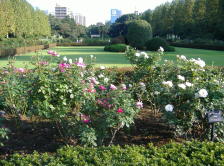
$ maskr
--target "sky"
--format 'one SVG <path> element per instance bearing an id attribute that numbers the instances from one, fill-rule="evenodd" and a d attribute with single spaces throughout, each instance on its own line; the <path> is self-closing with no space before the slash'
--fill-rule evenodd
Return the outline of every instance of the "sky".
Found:
<path id="1" fill-rule="evenodd" d="M 54 8 L 57 4 L 64 7 L 68 7 L 73 13 L 79 13 L 86 17 L 86 21 L 87 25 L 88 26 L 92 24 L 96 24 L 97 22 L 101 22 L 105 23 L 106 20 L 110 20 L 110 10 L 113 9 L 118 9 L 122 11 L 122 14 L 133 13 L 136 9 L 139 13 L 143 12 L 148 9 L 153 9 L 157 6 L 163 3 L 167 2 L 171 2 L 173 0 L 26 0 L 35 7 L 37 7 L 42 10 L 48 10 L 48 13 L 52 13 L 54 12 Z"/>

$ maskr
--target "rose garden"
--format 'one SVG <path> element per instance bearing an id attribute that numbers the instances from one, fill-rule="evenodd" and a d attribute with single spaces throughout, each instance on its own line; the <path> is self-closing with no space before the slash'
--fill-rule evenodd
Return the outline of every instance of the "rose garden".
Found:
<path id="1" fill-rule="evenodd" d="M 224 125 L 223 121 L 224 101 L 224 81 L 222 27 L 215 27 L 217 31 L 204 31 L 200 34 L 214 37 L 199 40 L 195 35 L 195 31 L 186 30 L 187 20 L 180 29 L 174 21 L 172 33 L 161 28 L 158 21 L 158 13 L 168 5 L 171 9 L 175 3 L 168 3 L 160 6 L 153 11 L 147 11 L 140 15 L 132 14 L 124 15 L 108 27 L 104 25 L 96 26 L 92 25 L 87 28 L 76 25 L 69 17 L 61 20 L 47 15 L 35 9 L 25 1 L 2 0 L 0 4 L 0 23 L 3 27 L 0 31 L 0 153 L 0 165 L 15 166 L 33 165 L 38 166 L 47 165 L 51 166 L 84 165 L 148 165 L 209 165 L 220 166 L 224 165 Z M 21 25 L 15 13 L 21 10 L 24 4 L 27 8 L 22 14 L 28 18 L 30 11 L 34 17 L 31 22 Z M 101 39 L 93 39 L 88 36 L 94 31 L 100 33 Z M 2 14 L 4 7 L 8 9 L 11 17 Z M 202 26 L 202 22 L 199 21 L 190 27 Z M 83 42 L 74 42 L 78 39 L 84 38 Z M 191 8 L 194 12 L 199 13 L 199 9 Z M 10 20 L 15 24 L 15 28 L 9 24 Z M 186 6 L 191 1 L 184 0 Z M 211 120 L 210 115 L 217 116 Z M 66 24 L 68 30 L 62 28 Z M 196 7 L 199 0 L 194 2 Z M 219 5 L 224 4 L 219 0 Z M 167 20 L 163 20 L 164 25 Z M 178 0 L 177 5 L 181 4 Z M 217 22 L 221 24 L 217 18 Z"/>

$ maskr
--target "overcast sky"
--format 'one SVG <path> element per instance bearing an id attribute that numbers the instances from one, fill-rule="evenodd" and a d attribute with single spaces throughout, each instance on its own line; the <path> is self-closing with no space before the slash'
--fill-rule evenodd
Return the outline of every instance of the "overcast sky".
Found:
<path id="1" fill-rule="evenodd" d="M 79 13 L 85 16 L 86 16 L 86 21 L 87 25 L 94 24 L 98 23 L 96 22 L 101 22 L 105 23 L 106 20 L 110 20 L 110 9 L 117 9 L 122 10 L 122 14 L 133 13 L 136 9 L 138 12 L 142 12 L 148 9 L 153 9 L 157 6 L 163 3 L 167 2 L 171 2 L 173 0 L 26 0 L 30 3 L 35 7 L 37 7 L 41 9 L 42 10 L 48 10 L 49 13 L 52 13 L 56 4 L 67 7 L 74 13 Z"/>

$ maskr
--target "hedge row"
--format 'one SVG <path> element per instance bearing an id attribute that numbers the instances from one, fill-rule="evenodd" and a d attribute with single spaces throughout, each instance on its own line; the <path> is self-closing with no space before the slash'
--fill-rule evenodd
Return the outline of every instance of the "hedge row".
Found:
<path id="1" fill-rule="evenodd" d="M 29 52 L 33 52 L 39 50 L 46 49 L 54 47 L 56 47 L 56 44 L 54 43 L 51 44 L 43 45 L 30 46 L 26 47 L 11 48 L 9 49 L 0 49 L 0 57 L 6 57 L 13 56 L 17 54 L 23 54 Z"/>
<path id="2" fill-rule="evenodd" d="M 115 52 L 125 52 L 127 48 L 127 45 L 125 44 L 111 44 L 113 45 L 108 45 L 104 47 L 104 51 Z"/>
<path id="3" fill-rule="evenodd" d="M 191 48 L 202 49 L 215 50 L 224 51 L 224 44 L 223 46 L 215 45 L 198 44 L 188 43 L 170 43 L 170 45 L 177 47 Z"/>
<path id="4" fill-rule="evenodd" d="M 13 155 L 10 159 L 6 160 L 1 160 L 0 164 L 8 166 L 12 166 L 14 165 L 19 166 L 30 165 L 35 166 L 50 165 L 71 166 L 78 165 L 80 166 L 85 165 L 92 166 L 90 165 L 103 166 L 113 166 L 111 165 L 122 166 L 130 165 L 147 166 L 149 165 L 154 166 L 181 166 L 185 165 L 190 166 L 199 166 L 206 165 L 215 166 L 224 165 L 224 147 L 222 143 L 204 142 L 187 142 L 182 144 L 174 143 L 168 144 L 161 147 L 156 147 L 151 144 L 144 146 L 127 146 L 123 147 L 117 146 L 106 147 L 92 148 L 76 147 L 68 146 L 62 148 L 57 151 L 56 154 L 52 155 L 46 153 L 42 154 L 35 152 L 30 155 L 25 155 L 25 156 L 17 154 Z"/>

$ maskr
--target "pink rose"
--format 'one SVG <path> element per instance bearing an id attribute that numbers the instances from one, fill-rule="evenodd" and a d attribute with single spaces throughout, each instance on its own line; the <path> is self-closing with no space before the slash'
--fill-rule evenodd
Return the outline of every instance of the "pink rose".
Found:
<path id="1" fill-rule="evenodd" d="M 115 85 L 111 84 L 110 87 L 111 90 L 117 90 L 117 87 Z"/>
<path id="2" fill-rule="evenodd" d="M 117 111 L 117 113 L 123 113 L 124 112 L 122 108 L 119 108 Z"/>

